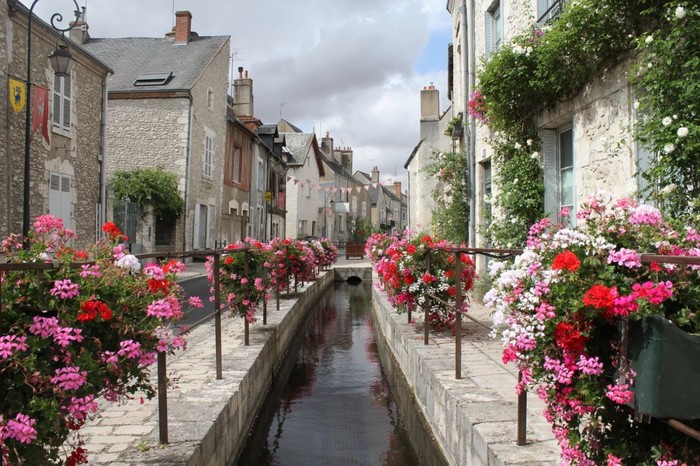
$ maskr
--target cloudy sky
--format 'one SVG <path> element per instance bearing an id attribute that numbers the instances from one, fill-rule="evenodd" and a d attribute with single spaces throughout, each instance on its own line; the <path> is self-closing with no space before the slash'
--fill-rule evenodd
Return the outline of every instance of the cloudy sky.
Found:
<path id="1" fill-rule="evenodd" d="M 192 14 L 192 29 L 200 35 L 227 35 L 231 37 L 232 69 L 243 66 L 254 81 L 255 113 L 264 123 L 275 123 L 282 117 L 308 132 L 315 131 L 318 136 L 329 132 L 336 146 L 351 146 L 354 151 L 354 168 L 367 172 L 376 164 L 380 170 L 382 181 L 401 180 L 405 189 L 406 173 L 403 166 L 419 139 L 419 95 L 422 88 L 432 82 L 441 91 L 441 112 L 446 109 L 446 89 L 447 45 L 450 39 L 450 20 L 445 0 L 92 0 L 76 0 L 79 6 L 87 6 L 87 19 L 91 37 L 161 37 L 174 25 L 174 10 L 189 10 Z M 36 4 L 35 11 L 45 21 L 57 10 L 69 18 L 74 7 L 70 0 L 44 1 Z M 30 5 L 32 0 L 21 0 Z"/>

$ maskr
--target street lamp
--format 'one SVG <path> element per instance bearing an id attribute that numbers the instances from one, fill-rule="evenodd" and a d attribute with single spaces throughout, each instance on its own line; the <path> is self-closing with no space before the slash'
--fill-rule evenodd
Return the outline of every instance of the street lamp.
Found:
<path id="1" fill-rule="evenodd" d="M 27 62 L 26 95 L 25 134 L 23 186 L 23 228 L 22 232 L 25 248 L 28 247 L 28 240 L 30 217 L 29 205 L 30 195 L 30 143 L 31 113 L 31 46 L 33 11 L 38 0 L 34 0 L 28 12 L 27 35 Z M 52 55 L 48 57 L 56 75 L 61 76 L 68 76 L 72 65 L 72 58 L 67 46 L 63 45 L 59 45 Z M 51 17 L 51 27 L 55 30 L 64 33 L 73 28 L 79 19 L 80 15 L 79 7 L 76 0 L 73 0 L 75 7 L 75 21 L 66 28 L 57 27 L 57 24 L 63 21 L 63 16 L 59 13 L 54 13 Z"/>

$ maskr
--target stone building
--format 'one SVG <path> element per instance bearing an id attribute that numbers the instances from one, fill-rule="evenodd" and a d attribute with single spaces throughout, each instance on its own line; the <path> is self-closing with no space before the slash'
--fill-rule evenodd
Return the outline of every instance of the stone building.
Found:
<path id="1" fill-rule="evenodd" d="M 184 250 L 213 248 L 221 233 L 222 203 L 221 193 L 224 182 L 224 157 L 227 132 L 227 98 L 230 40 L 229 36 L 200 36 L 191 29 L 192 15 L 187 11 L 177 11 L 175 27 L 162 38 L 92 38 L 87 35 L 83 46 L 113 68 L 114 74 L 109 80 L 108 143 L 110 150 L 107 167 L 108 177 L 117 170 L 158 167 L 175 174 L 178 180 L 178 189 L 185 203 L 184 212 L 176 219 L 166 219 L 159 223 L 148 219 L 136 228 L 135 250 Z"/>
<path id="2" fill-rule="evenodd" d="M 319 218 L 318 205 L 320 180 L 325 174 L 321 153 L 315 133 L 303 133 L 295 126 L 282 119 L 277 125 L 280 132 L 280 136 L 284 137 L 287 151 L 286 204 L 287 209 L 286 218 L 286 236 L 292 238 L 303 238 L 307 236 L 317 236 L 321 234 L 322 225 L 319 225 Z"/>
<path id="3" fill-rule="evenodd" d="M 31 111 L 29 151 L 29 211 L 30 225 L 37 216 L 49 213 L 63 220 L 64 225 L 77 233 L 79 244 L 94 242 L 100 235 L 100 226 L 105 218 L 104 162 L 107 155 L 104 131 L 107 77 L 111 70 L 104 62 L 36 16 L 31 17 L 31 54 L 28 53 L 28 29 L 29 9 L 16 0 L 0 0 L 0 78 L 3 83 L 10 83 L 7 95 L 0 99 L 0 174 L 2 181 L 0 192 L 0 237 L 5 238 L 11 233 L 21 233 L 23 229 L 25 129 L 27 108 Z M 73 59 L 73 66 L 68 76 L 56 76 L 48 58 L 58 45 L 66 46 Z M 29 107 L 15 91 L 26 84 L 29 54 L 31 58 L 31 102 Z M 55 24 L 62 29 L 69 28 L 69 23 Z M 71 13 L 61 12 L 67 20 Z"/>
<path id="4" fill-rule="evenodd" d="M 619 64 L 604 71 L 602 75 L 587 84 L 579 94 L 536 116 L 541 148 L 539 158 L 543 168 L 545 192 L 543 215 L 552 215 L 564 207 L 572 208 L 571 220 L 575 221 L 575 207 L 597 190 L 605 190 L 617 196 L 629 195 L 635 192 L 640 181 L 635 174 L 649 156 L 625 131 L 634 124 L 637 117 L 633 108 L 635 89 L 626 76 L 631 62 L 623 59 Z M 452 103 L 452 113 L 455 117 L 461 112 L 466 115 L 468 98 L 478 86 L 476 78 L 480 64 L 500 47 L 508 46 L 511 39 L 537 25 L 544 28 L 567 4 L 561 0 L 547 0 L 523 2 L 513 2 L 502 0 L 448 0 L 447 9 L 452 18 L 452 43 L 449 49 L 449 92 Z M 478 234 L 485 225 L 485 213 L 490 211 L 489 198 L 498 192 L 499 186 L 492 182 L 492 160 L 494 152 L 488 140 L 493 135 L 488 127 L 471 116 L 465 119 L 466 133 L 475 135 L 463 141 L 473 165 L 475 196 L 473 205 L 476 246 L 485 246 L 485 240 Z M 610 142 L 625 141 L 618 150 L 612 150 Z"/>
<path id="5" fill-rule="evenodd" d="M 461 123 L 453 128 L 449 136 L 445 134 L 452 117 L 450 109 L 441 114 L 439 106 L 439 91 L 431 84 L 420 91 L 420 140 L 403 166 L 408 172 L 408 216 L 406 224 L 410 230 L 428 230 L 431 224 L 432 212 L 435 208 L 434 191 L 444 192 L 436 178 L 428 174 L 424 171 L 432 162 L 431 158 L 434 152 L 446 152 L 458 149 L 457 142 L 461 139 L 462 131 Z M 456 115 L 460 120 L 462 115 Z"/>

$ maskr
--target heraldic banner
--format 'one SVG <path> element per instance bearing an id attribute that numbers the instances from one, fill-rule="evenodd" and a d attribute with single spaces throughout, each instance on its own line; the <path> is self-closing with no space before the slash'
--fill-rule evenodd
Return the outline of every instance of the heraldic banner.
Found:
<path id="1" fill-rule="evenodd" d="M 27 91 L 25 82 L 11 78 L 9 78 L 8 95 L 11 107 L 17 113 L 21 112 L 24 108 L 26 103 Z"/>
<path id="2" fill-rule="evenodd" d="M 32 114 L 31 136 L 33 136 L 38 128 L 42 127 L 42 134 L 47 144 L 50 144 L 48 120 L 49 112 L 49 89 L 37 85 L 33 85 Z"/>

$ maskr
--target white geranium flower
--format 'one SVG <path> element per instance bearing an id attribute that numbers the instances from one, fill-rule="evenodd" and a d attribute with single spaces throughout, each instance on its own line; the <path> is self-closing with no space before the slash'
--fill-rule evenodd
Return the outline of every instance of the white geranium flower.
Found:
<path id="1" fill-rule="evenodd" d="M 645 42 L 646 44 L 650 44 L 653 40 L 653 36 L 650 35 L 646 37 Z"/>
<path id="2" fill-rule="evenodd" d="M 663 148 L 663 152 L 667 154 L 668 154 L 672 153 L 675 149 L 675 145 L 672 143 L 667 143 Z"/>
<path id="3" fill-rule="evenodd" d="M 535 151 L 531 154 L 531 158 L 538 160 L 539 158 L 539 153 L 538 151 Z"/>
<path id="4" fill-rule="evenodd" d="M 676 18 L 681 19 L 685 17 L 686 15 L 686 11 L 684 7 L 680 6 L 678 6 L 675 11 L 675 14 Z"/>
<path id="5" fill-rule="evenodd" d="M 515 149 L 517 150 L 521 149 L 522 146 L 517 141 L 514 145 Z"/>
<path id="6" fill-rule="evenodd" d="M 672 119 L 672 118 L 667 116 L 662 119 L 662 124 L 665 126 L 667 126 L 671 124 L 673 120 Z"/>
<path id="7" fill-rule="evenodd" d="M 528 147 L 529 146 L 532 146 L 533 142 L 533 140 L 531 139 L 527 139 L 526 143 Z"/>
<path id="8" fill-rule="evenodd" d="M 122 268 L 127 269 L 134 272 L 140 271 L 141 265 L 138 258 L 131 254 L 126 254 L 116 261 L 116 266 Z"/>
<path id="9" fill-rule="evenodd" d="M 686 137 L 689 133 L 689 131 L 687 127 L 680 127 L 677 131 L 678 138 L 679 137 Z"/>
<path id="10" fill-rule="evenodd" d="M 640 106 L 640 102 L 639 101 L 635 101 L 633 105 L 633 107 L 635 110 L 639 109 Z"/>

